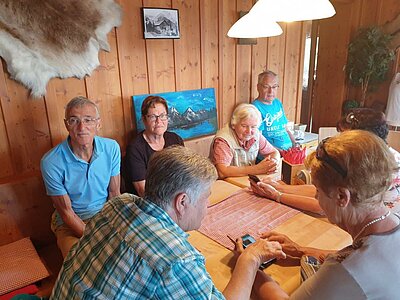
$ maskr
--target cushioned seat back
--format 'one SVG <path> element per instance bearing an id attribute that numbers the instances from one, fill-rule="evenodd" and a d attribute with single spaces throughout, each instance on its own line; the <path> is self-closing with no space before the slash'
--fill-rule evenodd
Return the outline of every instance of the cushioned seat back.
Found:
<path id="1" fill-rule="evenodd" d="M 396 131 L 390 130 L 387 139 L 388 145 L 397 151 L 400 152 L 400 131 Z"/>

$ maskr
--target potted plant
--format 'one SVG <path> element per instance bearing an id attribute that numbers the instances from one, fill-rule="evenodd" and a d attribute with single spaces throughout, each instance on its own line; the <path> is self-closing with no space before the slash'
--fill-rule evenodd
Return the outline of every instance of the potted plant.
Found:
<path id="1" fill-rule="evenodd" d="M 372 90 L 375 89 L 378 84 L 384 81 L 391 63 L 395 58 L 394 50 L 390 49 L 389 43 L 391 39 L 391 35 L 386 34 L 377 26 L 360 29 L 349 45 L 348 48 L 348 59 L 345 69 L 350 82 L 352 85 L 357 86 L 361 85 L 362 97 L 360 101 L 360 107 L 363 107 L 366 99 L 367 93 Z"/>

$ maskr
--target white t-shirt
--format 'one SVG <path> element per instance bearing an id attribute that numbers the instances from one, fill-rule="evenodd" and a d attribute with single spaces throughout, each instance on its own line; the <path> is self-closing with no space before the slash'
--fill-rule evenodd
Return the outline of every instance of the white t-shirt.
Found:
<path id="1" fill-rule="evenodd" d="M 386 206 L 390 208 L 393 212 L 400 212 L 400 186 L 399 188 L 400 182 L 400 169 L 399 169 L 397 173 L 396 173 L 391 187 L 388 191 L 383 194 L 383 200 Z M 390 147 L 389 146 L 390 152 L 394 155 L 395 159 L 398 164 L 399 168 L 400 168 L 400 153 L 398 152 L 394 149 Z"/>
<path id="2" fill-rule="evenodd" d="M 351 300 L 364 299 L 385 299 L 389 300 L 400 299 L 400 264 L 399 260 L 400 238 L 400 225 L 388 233 L 371 235 L 360 240 L 364 243 L 359 248 L 355 249 L 351 246 L 347 247 L 328 257 L 321 267 L 313 276 L 308 279 L 291 295 L 290 299 L 312 299 L 321 300 L 338 299 L 343 300 L 347 299 Z"/>

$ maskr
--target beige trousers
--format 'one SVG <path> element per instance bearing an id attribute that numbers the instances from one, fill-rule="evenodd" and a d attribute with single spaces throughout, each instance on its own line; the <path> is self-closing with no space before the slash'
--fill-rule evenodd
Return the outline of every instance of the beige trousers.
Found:
<path id="1" fill-rule="evenodd" d="M 76 236 L 74 232 L 66 225 L 64 224 L 57 226 L 56 227 L 55 220 L 55 211 L 52 216 L 51 229 L 54 233 L 56 237 L 58 247 L 60 250 L 64 259 L 67 255 L 72 247 L 72 246 L 78 242 L 80 238 Z M 88 220 L 83 221 L 86 223 L 87 221 Z"/>

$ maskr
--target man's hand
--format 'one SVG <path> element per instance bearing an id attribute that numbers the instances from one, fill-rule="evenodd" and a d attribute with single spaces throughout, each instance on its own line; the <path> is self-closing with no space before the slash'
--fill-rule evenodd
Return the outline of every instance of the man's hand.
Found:
<path id="1" fill-rule="evenodd" d="M 282 249 L 282 247 L 279 242 L 272 242 L 265 239 L 259 239 L 254 243 L 250 245 L 245 249 L 243 247 L 243 242 L 240 237 L 236 242 L 236 246 L 235 250 L 241 254 L 241 256 L 245 256 L 250 261 L 256 264 L 257 268 L 264 262 L 272 258 L 285 259 L 286 255 Z"/>

